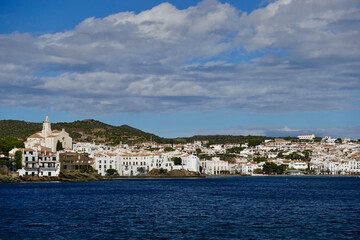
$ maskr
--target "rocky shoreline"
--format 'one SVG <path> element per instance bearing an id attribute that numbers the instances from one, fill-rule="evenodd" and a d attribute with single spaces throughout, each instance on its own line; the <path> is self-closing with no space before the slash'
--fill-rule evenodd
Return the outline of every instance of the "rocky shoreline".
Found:
<path id="1" fill-rule="evenodd" d="M 120 176 L 104 177 L 96 173 L 88 173 L 72 172 L 62 173 L 57 177 L 51 177 L 43 176 L 45 177 L 33 176 L 23 176 L 19 177 L 16 173 L 13 173 L 5 175 L 0 175 L 0 183 L 18 183 L 41 182 L 54 182 L 58 181 L 63 182 L 76 182 L 99 181 L 110 181 L 117 178 L 130 178 L 128 179 L 135 178 L 133 179 L 142 178 L 202 178 L 206 176 L 200 175 L 194 172 L 183 170 L 174 170 L 169 172 L 161 173 L 157 171 L 152 171 L 148 174 L 143 176 Z"/>
<path id="2" fill-rule="evenodd" d="M 20 177 L 15 174 L 9 175 L 0 175 L 0 183 L 19 183 L 42 182 L 77 182 L 100 181 L 111 181 L 115 179 L 155 179 L 188 178 L 216 178 L 239 177 L 255 177 L 257 176 L 241 175 L 200 175 L 192 172 L 180 170 L 176 170 L 163 174 L 157 174 L 138 176 L 110 176 L 104 177 L 97 174 L 91 173 L 79 173 L 81 172 L 62 173 L 57 177 L 52 177 L 24 176 Z M 262 177 L 356 177 L 360 177 L 359 175 L 267 175 Z"/>
<path id="3" fill-rule="evenodd" d="M 58 181 L 63 182 L 77 182 L 98 181 L 102 181 L 109 180 L 97 174 L 89 173 L 72 172 L 70 173 L 61 173 L 59 176 L 55 177 L 50 177 L 44 176 L 45 177 L 34 176 L 14 176 L 14 174 L 10 175 L 0 175 L 0 183 L 18 183 L 39 182 L 54 182 Z"/>

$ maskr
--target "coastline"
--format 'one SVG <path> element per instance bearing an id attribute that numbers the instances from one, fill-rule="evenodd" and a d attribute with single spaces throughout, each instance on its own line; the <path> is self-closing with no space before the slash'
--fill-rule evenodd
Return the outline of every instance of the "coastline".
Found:
<path id="1" fill-rule="evenodd" d="M 339 177 L 349 177 L 360 178 L 360 175 L 265 175 L 261 176 L 241 175 L 203 175 L 181 176 L 170 176 L 166 175 L 150 176 L 121 176 L 107 177 L 103 177 L 99 175 L 82 173 L 78 173 L 74 174 L 70 174 L 64 175 L 57 177 L 36 177 L 38 176 L 15 177 L 7 175 L 0 175 L 0 183 L 25 183 L 48 182 L 79 182 L 102 181 L 108 181 L 130 179 L 188 179 L 221 178 L 225 178 L 254 177 L 258 178 L 259 177 L 263 178 L 264 177 L 278 177 L 285 178 L 292 177 L 290 178 L 297 177 L 305 178 L 308 177 L 328 177 L 332 178 Z"/>
<path id="2" fill-rule="evenodd" d="M 4 175 L 0 175 L 0 184 L 3 183 L 22 183 L 41 182 L 79 182 L 100 181 L 112 181 L 97 174 L 85 173 L 66 173 L 64 174 L 62 173 L 58 176 L 54 177 L 42 176 L 44 177 L 34 176 L 24 176 Z"/>

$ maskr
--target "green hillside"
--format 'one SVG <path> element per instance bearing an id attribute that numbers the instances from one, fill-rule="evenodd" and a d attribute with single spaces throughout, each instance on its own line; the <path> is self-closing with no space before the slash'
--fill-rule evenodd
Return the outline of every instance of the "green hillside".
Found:
<path id="1" fill-rule="evenodd" d="M 151 140 L 158 142 L 166 142 L 166 139 L 161 138 L 153 134 L 147 133 L 127 125 L 118 126 L 114 126 L 91 119 L 87 120 L 78 121 L 66 123 L 68 122 L 51 123 L 52 130 L 61 130 L 64 128 L 66 132 L 68 132 L 74 141 L 92 141 L 108 143 L 119 143 L 120 141 L 124 143 L 137 143 Z M 12 136 L 19 139 L 24 140 L 31 135 L 42 130 L 42 123 L 31 123 L 23 121 L 11 120 L 0 120 L 0 138 L 4 138 L 8 136 Z"/>
<path id="2" fill-rule="evenodd" d="M 262 136 L 244 136 L 222 135 L 214 135 L 198 136 L 179 138 L 162 138 L 153 134 L 145 132 L 127 125 L 118 126 L 114 126 L 90 119 L 80 121 L 51 123 L 52 130 L 61 130 L 63 129 L 70 134 L 74 141 L 90 142 L 95 141 L 99 143 L 104 143 L 117 144 L 121 142 L 130 144 L 139 143 L 152 140 L 158 143 L 190 143 L 196 141 L 209 141 L 210 144 L 242 143 L 249 142 L 251 146 L 264 141 L 266 137 Z M 11 136 L 24 141 L 26 138 L 35 133 L 42 130 L 42 123 L 36 123 L 14 120 L 0 120 L 0 139 L 2 139 Z"/>

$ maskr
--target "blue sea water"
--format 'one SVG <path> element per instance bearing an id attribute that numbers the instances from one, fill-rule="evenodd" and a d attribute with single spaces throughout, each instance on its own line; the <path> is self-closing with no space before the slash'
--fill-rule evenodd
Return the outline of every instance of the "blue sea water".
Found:
<path id="1" fill-rule="evenodd" d="M 182 179 L 130 179 L 101 182 L 0 184 L 0 239 L 6 239 L 360 239 L 360 178 L 346 177 L 253 177 L 243 178 L 228 178 Z"/>

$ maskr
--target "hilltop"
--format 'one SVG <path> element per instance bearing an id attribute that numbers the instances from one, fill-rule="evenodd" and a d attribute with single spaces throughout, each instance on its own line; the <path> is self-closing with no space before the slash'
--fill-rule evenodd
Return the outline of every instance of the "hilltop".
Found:
<path id="1" fill-rule="evenodd" d="M 127 125 L 114 126 L 92 119 L 87 119 L 81 121 L 52 123 L 51 126 L 53 130 L 60 130 L 65 129 L 73 139 L 75 141 L 92 141 L 110 143 L 119 143 L 120 141 L 124 143 L 137 143 L 152 140 L 158 142 L 163 142 L 167 140 L 150 133 L 145 132 Z M 42 130 L 42 123 L 36 123 L 14 120 L 0 120 L 0 138 L 4 138 L 8 136 L 12 136 L 19 139 L 24 140 L 35 132 Z"/>
<path id="2" fill-rule="evenodd" d="M 218 135 L 198 135 L 190 137 L 174 138 L 163 138 L 151 133 L 145 132 L 127 125 L 114 126 L 92 119 L 87 119 L 79 121 L 51 123 L 51 128 L 54 130 L 60 130 L 64 129 L 72 137 L 73 141 L 90 142 L 95 141 L 99 143 L 106 143 L 117 144 L 121 142 L 131 144 L 145 142 L 151 140 L 158 143 L 190 143 L 196 141 L 208 141 L 209 144 L 243 143 L 259 143 L 269 138 L 264 136 Z M 42 123 L 37 123 L 14 120 L 0 120 L 0 139 L 10 136 L 14 137 L 20 140 L 24 141 L 32 134 L 42 130 Z M 292 137 L 287 140 L 293 139 Z"/>

